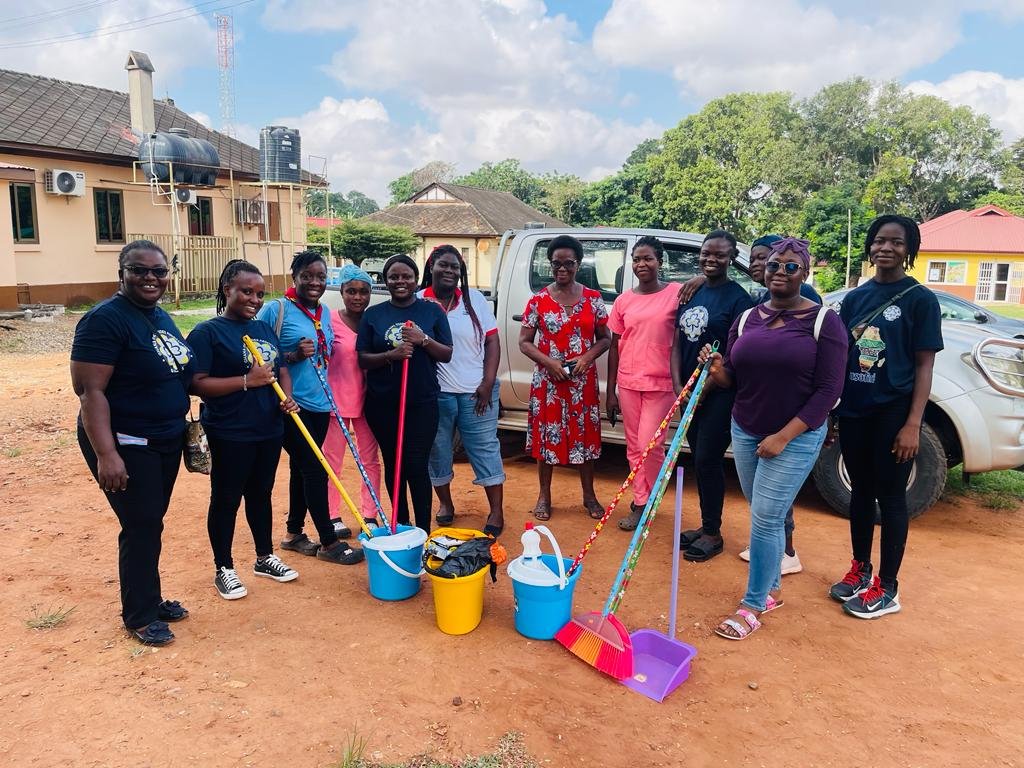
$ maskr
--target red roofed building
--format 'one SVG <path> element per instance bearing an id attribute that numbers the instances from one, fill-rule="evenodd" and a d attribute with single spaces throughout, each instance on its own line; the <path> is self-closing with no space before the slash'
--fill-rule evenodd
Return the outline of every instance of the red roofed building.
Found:
<path id="1" fill-rule="evenodd" d="M 929 287 L 952 293 L 974 302 L 993 302 L 1024 303 L 1024 219 L 994 205 L 987 205 L 971 211 L 954 211 L 921 224 L 921 247 L 911 274 Z"/>

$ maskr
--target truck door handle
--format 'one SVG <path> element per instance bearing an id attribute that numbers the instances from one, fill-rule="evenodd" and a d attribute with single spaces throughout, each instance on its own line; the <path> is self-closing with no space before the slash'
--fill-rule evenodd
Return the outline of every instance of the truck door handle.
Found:
<path id="1" fill-rule="evenodd" d="M 513 321 L 520 322 L 521 322 L 523 318 L 523 314 L 518 314 L 512 316 Z"/>

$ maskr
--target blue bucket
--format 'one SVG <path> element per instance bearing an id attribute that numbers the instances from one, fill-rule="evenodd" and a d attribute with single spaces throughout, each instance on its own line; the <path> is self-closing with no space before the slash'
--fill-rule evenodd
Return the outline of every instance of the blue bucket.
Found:
<path id="1" fill-rule="evenodd" d="M 423 551 L 427 536 L 426 531 L 412 526 L 398 525 L 396 534 L 389 536 L 389 528 L 382 526 L 373 529 L 373 538 L 369 538 L 365 533 L 359 533 L 368 566 L 368 583 L 370 594 L 381 601 L 398 601 L 410 598 L 419 592 L 421 585 Z"/>
<path id="2" fill-rule="evenodd" d="M 577 581 L 582 571 L 582 566 L 570 576 L 564 589 L 560 589 L 558 585 L 546 586 L 538 586 L 527 584 L 513 578 L 514 606 L 514 624 L 517 631 L 528 638 L 542 640 L 551 640 L 562 627 L 571 620 L 573 593 Z M 540 559 L 554 574 L 558 575 L 558 558 L 552 554 L 541 554 Z M 566 573 L 573 561 L 569 558 L 562 558 Z"/>

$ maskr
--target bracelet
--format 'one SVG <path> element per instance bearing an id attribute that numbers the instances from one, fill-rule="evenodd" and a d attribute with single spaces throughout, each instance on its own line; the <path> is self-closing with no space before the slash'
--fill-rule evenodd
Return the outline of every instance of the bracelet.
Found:
<path id="1" fill-rule="evenodd" d="M 247 391 L 247 374 L 243 374 L 242 379 L 242 391 L 245 392 Z"/>
<path id="2" fill-rule="evenodd" d="M 428 335 L 424 334 L 424 339 L 421 343 L 421 347 L 425 347 L 433 340 Z"/>

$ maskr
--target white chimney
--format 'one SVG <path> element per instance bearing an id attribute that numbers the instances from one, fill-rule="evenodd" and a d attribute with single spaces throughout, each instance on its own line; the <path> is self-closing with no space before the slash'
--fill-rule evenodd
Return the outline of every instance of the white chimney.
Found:
<path id="1" fill-rule="evenodd" d="M 152 75 L 154 68 L 147 54 L 131 50 L 125 68 L 128 72 L 129 86 L 129 99 L 131 127 L 137 131 L 147 135 L 155 132 L 155 120 L 153 94 Z"/>

